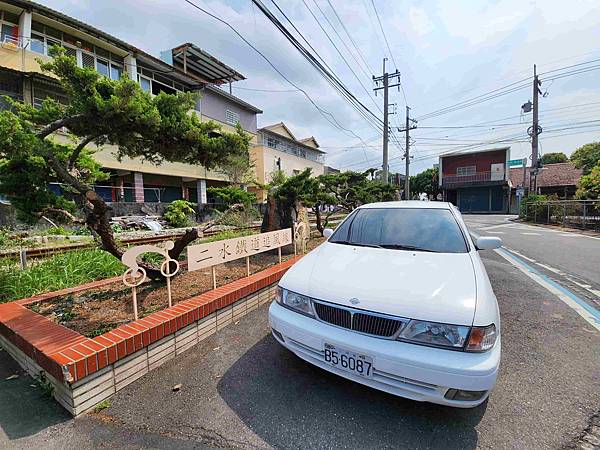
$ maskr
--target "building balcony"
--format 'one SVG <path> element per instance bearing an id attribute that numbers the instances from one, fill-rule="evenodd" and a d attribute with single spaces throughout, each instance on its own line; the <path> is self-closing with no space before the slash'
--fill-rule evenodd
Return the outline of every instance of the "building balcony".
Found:
<path id="1" fill-rule="evenodd" d="M 442 175 L 442 188 L 454 188 L 466 186 L 485 185 L 491 185 L 502 184 L 506 182 L 504 172 L 497 172 L 486 171 L 482 172 L 478 172 L 467 175 Z"/>

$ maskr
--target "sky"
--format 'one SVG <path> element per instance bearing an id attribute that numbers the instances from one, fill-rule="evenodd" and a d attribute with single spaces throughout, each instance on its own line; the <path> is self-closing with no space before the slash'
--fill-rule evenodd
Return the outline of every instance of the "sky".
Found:
<path id="1" fill-rule="evenodd" d="M 585 143 L 600 140 L 600 14 L 597 0 L 500 0 L 496 1 L 454 0 L 406 1 L 393 0 L 274 0 L 262 1 L 294 34 L 293 28 L 275 7 L 275 3 L 353 95 L 381 119 L 384 99 L 380 92 L 374 97 L 372 77 L 381 75 L 383 58 L 387 57 L 387 72 L 399 71 L 403 90 L 390 89 L 390 100 L 396 113 L 391 116 L 390 171 L 404 173 L 404 134 L 397 130 L 405 125 L 405 105 L 410 106 L 417 128 L 410 131 L 411 175 L 437 164 L 439 153 L 511 145 L 511 159 L 530 158 L 531 148 L 527 134 L 533 114 L 521 112 L 521 105 L 532 99 L 532 76 L 535 63 L 542 82 L 540 101 L 540 153 L 560 151 L 569 154 Z M 153 55 L 187 41 L 194 43 L 245 75 L 247 79 L 233 84 L 233 94 L 265 111 L 258 118 L 259 127 L 284 121 L 298 139 L 313 135 L 327 154 L 326 164 L 344 170 L 361 170 L 382 165 L 382 132 L 363 118 L 316 71 L 249 0 L 191 0 L 227 22 L 267 58 L 282 74 L 307 94 L 300 92 L 280 75 L 258 53 L 239 38 L 231 29 L 181 0 L 37 0 L 46 5 L 103 30 Z M 499 94 L 509 93 L 465 107 L 460 104 L 488 93 Z M 452 112 L 429 116 L 434 112 L 457 104 L 463 106 Z M 590 68 L 588 72 L 568 73 Z"/>

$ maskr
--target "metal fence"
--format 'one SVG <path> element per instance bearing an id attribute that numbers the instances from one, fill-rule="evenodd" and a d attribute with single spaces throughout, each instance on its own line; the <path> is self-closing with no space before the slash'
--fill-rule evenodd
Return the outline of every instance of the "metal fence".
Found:
<path id="1" fill-rule="evenodd" d="M 521 211 L 521 218 L 525 220 L 537 223 L 550 224 L 576 228 L 600 231 L 600 200 L 557 200 L 555 201 L 542 201 L 525 203 Z"/>

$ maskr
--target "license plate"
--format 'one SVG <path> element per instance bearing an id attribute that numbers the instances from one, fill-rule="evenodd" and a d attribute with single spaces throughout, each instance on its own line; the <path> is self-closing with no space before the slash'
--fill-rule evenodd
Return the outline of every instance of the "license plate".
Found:
<path id="1" fill-rule="evenodd" d="M 324 342 L 324 354 L 325 362 L 333 366 L 342 370 L 347 371 L 360 376 L 371 378 L 373 370 L 373 358 L 365 355 L 355 353 L 355 352 L 330 344 Z"/>

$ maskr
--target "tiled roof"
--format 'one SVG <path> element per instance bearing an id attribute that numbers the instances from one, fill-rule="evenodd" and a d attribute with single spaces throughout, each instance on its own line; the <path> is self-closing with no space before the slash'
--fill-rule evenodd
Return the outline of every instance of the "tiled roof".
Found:
<path id="1" fill-rule="evenodd" d="M 537 179 L 537 187 L 543 187 L 568 186 L 576 186 L 582 174 L 582 171 L 569 162 L 544 165 L 540 170 Z M 510 168 L 510 179 L 512 186 L 517 186 L 523 184 L 523 168 Z M 526 167 L 526 185 L 528 185 L 531 167 Z"/>

